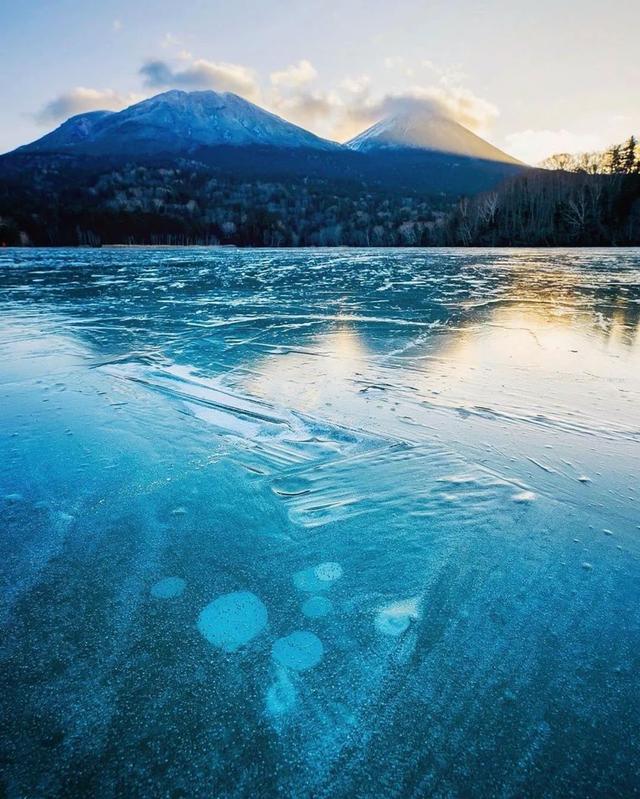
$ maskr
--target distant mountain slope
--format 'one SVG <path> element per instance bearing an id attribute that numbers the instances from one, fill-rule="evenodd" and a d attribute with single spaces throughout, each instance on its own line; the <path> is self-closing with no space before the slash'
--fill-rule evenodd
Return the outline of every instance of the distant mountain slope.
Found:
<path id="1" fill-rule="evenodd" d="M 115 112 L 100 110 L 79 114 L 71 117 L 54 130 L 36 141 L 18 148 L 15 152 L 56 152 L 66 150 L 72 147 L 76 147 L 87 141 L 99 123 Z"/>
<path id="2" fill-rule="evenodd" d="M 414 107 L 400 113 L 381 120 L 348 142 L 345 146 L 357 151 L 370 153 L 375 151 L 408 149 L 415 150 L 422 150 L 504 163 L 519 164 L 517 160 L 500 150 L 455 121 L 433 111 Z"/>
<path id="3" fill-rule="evenodd" d="M 321 138 L 283 119 L 234 94 L 209 91 L 188 92 L 172 90 L 135 104 L 119 112 L 94 112 L 73 117 L 51 133 L 32 143 L 18 148 L 18 152 L 73 152 L 104 155 L 126 153 L 148 155 L 161 152 L 174 153 L 186 153 L 198 147 L 231 146 L 265 146 L 290 149 L 310 149 L 324 151 L 339 149 L 340 145 Z"/>

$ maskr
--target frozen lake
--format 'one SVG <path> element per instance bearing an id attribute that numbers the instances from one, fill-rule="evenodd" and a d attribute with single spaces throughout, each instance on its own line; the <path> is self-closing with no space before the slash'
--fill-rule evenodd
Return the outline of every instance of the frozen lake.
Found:
<path id="1" fill-rule="evenodd" d="M 6 797 L 345 797 L 639 797 L 640 791 L 640 250 L 271 251 L 267 250 L 0 250 L 0 506 L 2 773 Z"/>

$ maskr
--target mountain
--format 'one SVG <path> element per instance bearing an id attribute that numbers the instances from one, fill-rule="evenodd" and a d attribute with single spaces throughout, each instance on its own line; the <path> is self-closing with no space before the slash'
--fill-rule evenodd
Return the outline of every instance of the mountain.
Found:
<path id="1" fill-rule="evenodd" d="M 527 168 L 451 120 L 416 113 L 384 120 L 344 146 L 321 138 L 231 93 L 169 91 L 118 112 L 98 111 L 76 115 L 39 140 L 0 157 L 0 242 L 47 244 L 154 242 L 217 242 L 247 245 L 420 244 L 442 240 L 437 227 L 459 197 L 490 190 Z"/>
<path id="2" fill-rule="evenodd" d="M 323 151 L 339 149 L 340 145 L 321 138 L 289 122 L 232 93 L 219 93 L 211 91 L 188 92 L 172 90 L 137 103 L 119 112 L 97 111 L 72 117 L 51 133 L 32 143 L 19 148 L 16 152 L 71 152 L 97 155 L 124 154 L 187 153 L 201 147 L 229 146 L 233 147 L 264 146 L 285 149 L 309 149 Z"/>
<path id="3" fill-rule="evenodd" d="M 457 122 L 435 111 L 414 106 L 404 111 L 381 120 L 348 142 L 346 146 L 358 152 L 369 153 L 384 151 L 419 150 L 501 163 L 520 164 L 517 160 L 492 145 Z"/>
<path id="4" fill-rule="evenodd" d="M 63 186 L 76 181 L 77 174 L 84 173 L 87 181 L 105 171 L 132 164 L 170 167 L 185 157 L 213 173 L 241 181 L 318 179 L 330 184 L 357 184 L 386 191 L 415 192 L 451 197 L 488 190 L 524 166 L 455 122 L 413 103 L 401 113 L 382 120 L 345 145 L 325 140 L 234 94 L 209 91 L 188 92 L 171 90 L 135 104 L 119 112 L 99 111 L 76 115 L 42 138 L 0 158 L 0 177 L 23 185 L 46 174 Z"/>

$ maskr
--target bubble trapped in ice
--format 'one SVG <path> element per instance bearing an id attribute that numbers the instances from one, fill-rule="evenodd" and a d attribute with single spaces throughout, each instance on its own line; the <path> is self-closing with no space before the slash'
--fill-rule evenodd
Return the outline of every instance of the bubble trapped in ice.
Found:
<path id="1" fill-rule="evenodd" d="M 266 608 L 262 602 L 255 594 L 248 592 L 233 592 L 219 597 L 204 608 L 198 617 L 197 626 L 202 635 L 212 644 L 227 652 L 233 652 L 246 644 L 262 632 L 266 625 L 268 616 Z"/>

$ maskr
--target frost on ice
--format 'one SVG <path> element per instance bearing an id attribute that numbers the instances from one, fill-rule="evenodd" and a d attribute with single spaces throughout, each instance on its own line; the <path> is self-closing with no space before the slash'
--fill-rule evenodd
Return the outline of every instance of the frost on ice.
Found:
<path id="1" fill-rule="evenodd" d="M 387 635 L 394 636 L 398 636 L 406 631 L 412 621 L 418 619 L 420 615 L 419 607 L 420 597 L 413 598 L 399 601 L 386 606 L 380 609 L 377 614 L 375 620 L 375 625 L 378 631 Z"/>

